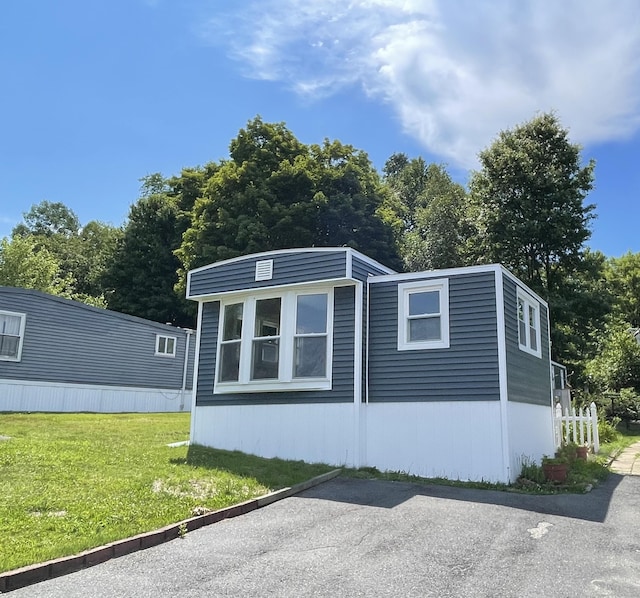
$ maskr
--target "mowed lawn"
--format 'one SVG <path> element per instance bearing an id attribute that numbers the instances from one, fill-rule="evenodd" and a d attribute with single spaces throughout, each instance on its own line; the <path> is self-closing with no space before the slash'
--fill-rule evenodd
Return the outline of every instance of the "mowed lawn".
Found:
<path id="1" fill-rule="evenodd" d="M 330 470 L 327 466 L 252 457 L 240 453 L 185 446 L 171 448 L 167 444 L 188 440 L 190 414 L 1 414 L 0 418 L 0 436 L 10 438 L 0 440 L 0 572 L 78 552 L 188 518 L 200 507 L 214 510 L 300 482 Z"/>

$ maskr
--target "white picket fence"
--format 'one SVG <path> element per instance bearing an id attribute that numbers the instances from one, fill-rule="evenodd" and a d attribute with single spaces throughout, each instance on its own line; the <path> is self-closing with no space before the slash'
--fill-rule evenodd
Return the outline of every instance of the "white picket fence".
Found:
<path id="1" fill-rule="evenodd" d="M 557 404 L 555 409 L 554 426 L 556 448 L 559 447 L 564 443 L 572 442 L 581 445 L 587 445 L 592 447 L 594 453 L 598 453 L 599 448 L 598 422 L 596 405 L 592 402 L 588 410 L 581 408 L 577 413 L 573 406 L 567 411 L 563 412 L 561 405 Z"/>

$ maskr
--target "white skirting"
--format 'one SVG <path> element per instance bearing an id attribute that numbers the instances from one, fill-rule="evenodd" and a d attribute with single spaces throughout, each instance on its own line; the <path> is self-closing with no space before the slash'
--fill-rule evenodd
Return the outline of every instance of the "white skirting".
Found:
<path id="1" fill-rule="evenodd" d="M 399 471 L 424 477 L 443 477 L 454 480 L 469 480 L 511 483 L 519 476 L 523 455 L 537 460 L 545 452 L 554 452 L 550 407 L 509 403 L 507 411 L 508 425 L 503 426 L 500 401 L 453 401 L 449 402 L 392 402 L 361 405 L 347 404 L 282 404 L 197 407 L 192 415 L 192 442 L 216 448 L 240 451 L 260 456 L 324 463 L 339 466 L 370 466 L 385 471 Z"/>
<path id="2" fill-rule="evenodd" d="M 82 384 L 68 384 L 11 380 L 0 380 L 0 411 L 25 412 L 167 412 L 189 411 L 191 405 L 191 390 L 160 389 L 105 386 Z"/>

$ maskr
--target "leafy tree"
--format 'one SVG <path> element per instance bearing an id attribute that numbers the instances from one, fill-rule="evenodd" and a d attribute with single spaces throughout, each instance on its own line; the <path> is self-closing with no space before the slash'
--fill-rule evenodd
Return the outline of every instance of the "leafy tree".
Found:
<path id="1" fill-rule="evenodd" d="M 37 248 L 45 249 L 54 256 L 60 269 L 60 276 L 70 283 L 70 293 L 80 300 L 104 306 L 102 280 L 103 274 L 113 255 L 121 230 L 112 226 L 96 221 L 92 221 L 82 227 L 76 214 L 69 208 L 60 202 L 52 203 L 44 201 L 33 206 L 30 211 L 24 214 L 24 222 L 16 226 L 13 231 L 13 238 L 31 237 Z"/>
<path id="2" fill-rule="evenodd" d="M 615 320 L 609 324 L 602 340 L 599 353 L 587 364 L 587 372 L 591 381 L 599 391 L 619 391 L 624 388 L 632 388 L 640 392 L 640 346 L 631 333 L 630 325 L 626 322 Z"/>
<path id="3" fill-rule="evenodd" d="M 590 237 L 589 222 L 593 217 L 594 205 L 585 205 L 584 201 L 593 184 L 594 161 L 590 161 L 586 166 L 581 166 L 581 147 L 568 141 L 568 133 L 553 114 L 543 114 L 511 130 L 501 132 L 492 145 L 480 153 L 481 170 L 472 173 L 470 189 L 478 231 L 477 257 L 479 261 L 501 262 L 546 297 L 550 297 L 560 278 L 574 271 L 581 258 L 585 241 Z"/>
<path id="4" fill-rule="evenodd" d="M 65 295 L 69 293 L 70 280 L 61 277 L 59 265 L 54 255 L 45 248 L 39 247 L 33 236 L 18 236 L 10 240 L 4 237 L 0 242 L 0 285 L 32 289 L 58 295 Z"/>
<path id="5" fill-rule="evenodd" d="M 108 308 L 153 320 L 187 326 L 193 326 L 193 311 L 184 298 L 179 296 L 174 290 L 177 279 L 177 270 L 180 264 L 173 252 L 179 246 L 181 237 L 180 212 L 176 196 L 171 194 L 171 185 L 155 173 L 142 179 L 141 197 L 131 208 L 122 238 L 104 277 L 104 282 L 108 290 L 106 296 Z"/>
<path id="6" fill-rule="evenodd" d="M 80 227 L 80 223 L 76 214 L 69 208 L 60 202 L 54 202 L 42 201 L 41 203 L 33 205 L 29 212 L 24 214 L 24 222 L 17 225 L 14 229 L 12 235 L 19 236 L 34 235 L 48 237 L 55 235 L 60 235 L 68 238 L 78 233 Z"/>
<path id="7" fill-rule="evenodd" d="M 191 268 L 244 254 L 274 249 L 311 246 L 349 245 L 391 265 L 397 264 L 391 231 L 376 214 L 382 200 L 381 181 L 365 153 L 337 141 L 307 146 L 298 141 L 283 123 L 269 124 L 257 117 L 246 126 L 230 144 L 230 159 L 222 161 L 213 171 L 203 188 L 203 195 L 196 199 L 191 215 L 191 222 L 176 253 L 182 264 L 182 275 Z"/>
<path id="8" fill-rule="evenodd" d="M 384 217 L 393 227 L 405 269 L 415 271 L 460 266 L 465 263 L 467 238 L 470 232 L 466 216 L 466 192 L 462 186 L 453 182 L 443 166 L 425 163 L 422 158 L 409 160 L 405 154 L 393 154 L 384 166 L 385 181 L 390 191 L 381 211 Z"/>
<path id="9" fill-rule="evenodd" d="M 629 252 L 618 258 L 610 258 L 609 265 L 606 275 L 607 281 L 612 294 L 615 298 L 614 309 L 616 315 L 628 321 L 633 327 L 640 328 L 640 253 Z"/>
<path id="10" fill-rule="evenodd" d="M 582 167 L 580 146 L 569 143 L 568 134 L 553 114 L 544 114 L 510 130 L 501 132 L 495 142 L 479 154 L 482 170 L 472 173 L 470 186 L 471 208 L 477 230 L 474 247 L 477 262 L 501 262 L 548 300 L 551 306 L 553 351 L 555 360 L 579 359 L 574 346 L 567 342 L 566 334 L 582 317 L 580 311 L 586 304 L 595 308 L 597 302 L 587 288 L 591 265 L 584 260 L 584 244 L 590 236 L 589 224 L 595 206 L 583 203 L 593 184 L 594 161 Z M 587 325 L 586 330 L 598 328 L 602 321 Z"/>

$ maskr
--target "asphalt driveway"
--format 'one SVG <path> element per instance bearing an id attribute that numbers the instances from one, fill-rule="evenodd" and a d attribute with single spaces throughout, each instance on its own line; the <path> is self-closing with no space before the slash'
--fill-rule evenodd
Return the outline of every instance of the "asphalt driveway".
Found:
<path id="1" fill-rule="evenodd" d="M 12 598 L 133 597 L 138 598 L 244 596 L 295 597 L 309 596 L 362 597 L 394 596 L 405 597 L 597 597 L 636 598 L 640 595 L 640 477 L 611 475 L 607 482 L 586 495 L 539 496 L 391 482 L 339 478 L 256 511 L 188 533 L 184 538 L 116 559 L 88 569 L 11 592 Z"/>

